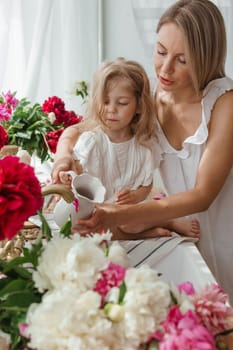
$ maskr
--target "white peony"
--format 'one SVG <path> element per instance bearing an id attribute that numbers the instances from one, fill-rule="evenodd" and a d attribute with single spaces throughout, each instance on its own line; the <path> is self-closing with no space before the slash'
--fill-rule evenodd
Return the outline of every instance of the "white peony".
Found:
<path id="1" fill-rule="evenodd" d="M 66 272 L 66 261 L 68 252 L 74 243 L 71 239 L 61 236 L 57 236 L 47 243 L 41 256 L 40 255 L 39 264 L 36 271 L 33 272 L 33 279 L 37 288 L 41 292 L 52 289 L 56 286 L 58 287 L 64 281 Z"/>
<path id="2" fill-rule="evenodd" d="M 128 266 L 129 268 L 129 263 L 130 261 L 128 256 L 124 248 L 120 245 L 118 241 L 113 241 L 109 248 L 109 249 L 108 257 L 113 263 L 122 265 L 123 266 L 127 268 Z"/>
<path id="3" fill-rule="evenodd" d="M 160 280 L 156 271 L 145 265 L 138 268 L 127 269 L 125 280 L 127 288 L 123 303 L 125 316 L 123 322 L 113 325 L 117 328 L 118 338 L 121 338 L 121 342 L 127 344 L 126 349 L 130 348 L 130 346 L 135 346 L 135 349 L 140 343 L 146 342 L 151 333 L 157 328 L 160 322 L 166 318 L 166 317 L 171 299 L 168 285 Z"/>
<path id="4" fill-rule="evenodd" d="M 187 294 L 183 291 L 179 291 L 178 287 L 171 283 L 170 288 L 171 292 L 176 300 L 180 308 L 180 311 L 184 314 L 189 310 L 195 310 L 195 306 L 193 302 L 193 298 L 192 295 L 189 295 Z"/>
<path id="5" fill-rule="evenodd" d="M 37 266 L 37 271 L 33 272 L 33 279 L 37 288 L 41 292 L 55 288 L 62 287 L 64 284 L 69 283 L 73 284 L 82 291 L 93 286 L 97 278 L 100 269 L 107 266 L 107 259 L 103 250 L 98 246 L 94 240 L 81 238 L 79 235 L 74 235 L 72 239 L 59 236 L 53 238 L 46 246 L 40 258 L 38 268 Z"/>
<path id="6" fill-rule="evenodd" d="M 76 349 L 85 350 L 101 349 L 110 350 L 115 349 L 114 343 L 117 342 L 114 336 L 111 322 L 105 316 L 103 309 L 100 309 L 101 298 L 97 293 L 90 291 L 79 295 L 75 289 L 62 288 L 64 289 L 54 290 L 45 294 L 40 304 L 34 304 L 29 308 L 27 316 L 27 321 L 29 325 L 28 332 L 31 338 L 29 346 L 38 350 L 72 350 Z"/>
<path id="7" fill-rule="evenodd" d="M 90 240 L 96 244 L 96 245 L 100 246 L 103 241 L 107 242 L 109 244 L 111 241 L 112 234 L 109 230 L 106 232 L 101 234 L 97 233 L 93 233 L 84 237 L 81 239 Z"/>
<path id="8" fill-rule="evenodd" d="M 54 112 L 49 112 L 47 116 L 48 119 L 51 124 L 53 124 L 55 122 L 56 118 L 56 116 Z"/>
<path id="9" fill-rule="evenodd" d="M 108 261 L 103 250 L 98 246 L 97 246 L 93 240 L 85 240 L 83 239 L 73 246 L 69 251 L 67 255 L 66 264 L 66 279 L 76 284 L 80 290 L 84 291 L 89 288 L 93 288 L 94 285 L 99 275 L 99 270 L 106 268 L 109 262 Z"/>

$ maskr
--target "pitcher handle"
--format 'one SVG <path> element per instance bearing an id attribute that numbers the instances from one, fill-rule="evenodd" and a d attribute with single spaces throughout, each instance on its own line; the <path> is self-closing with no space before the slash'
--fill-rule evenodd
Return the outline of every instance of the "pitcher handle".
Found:
<path id="1" fill-rule="evenodd" d="M 63 197 L 64 199 L 67 203 L 71 203 L 73 202 L 75 198 L 73 192 L 66 187 L 65 185 L 61 184 L 52 184 L 42 187 L 41 192 L 43 197 L 48 195 L 57 194 Z"/>

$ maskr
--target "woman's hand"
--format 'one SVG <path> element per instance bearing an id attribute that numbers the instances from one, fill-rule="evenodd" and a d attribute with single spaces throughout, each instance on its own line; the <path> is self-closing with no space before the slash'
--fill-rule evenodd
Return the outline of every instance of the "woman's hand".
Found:
<path id="1" fill-rule="evenodd" d="M 83 230 L 79 228 L 78 232 L 82 235 L 84 235 L 92 233 L 105 231 L 109 229 L 113 234 L 112 240 L 127 240 L 143 239 L 166 236 L 170 236 L 172 235 L 171 231 L 160 227 L 152 227 L 148 229 L 145 224 L 140 225 L 136 225 L 132 223 L 128 225 L 120 226 L 116 225 L 115 215 L 122 207 L 117 205 L 109 204 L 103 204 L 96 207 L 96 209 L 91 217 L 87 219 L 78 221 L 77 224 L 83 226 Z"/>
<path id="2" fill-rule="evenodd" d="M 79 229 L 80 234 L 86 234 L 94 232 L 101 232 L 101 231 L 110 229 L 111 231 L 111 228 L 116 226 L 114 223 L 114 213 L 118 210 L 119 206 L 112 204 L 103 204 L 96 206 L 96 207 L 91 217 L 87 219 L 84 219 L 78 220 L 77 225 L 79 225 L 83 226 L 83 229 Z"/>

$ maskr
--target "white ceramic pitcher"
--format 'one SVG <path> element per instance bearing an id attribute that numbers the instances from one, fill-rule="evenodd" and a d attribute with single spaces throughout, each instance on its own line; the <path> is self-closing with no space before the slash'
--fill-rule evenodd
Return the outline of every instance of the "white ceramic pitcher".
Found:
<path id="1" fill-rule="evenodd" d="M 61 227 L 65 224 L 70 215 L 71 217 L 72 228 L 79 228 L 76 224 L 78 219 L 83 219 L 89 217 L 92 213 L 94 209 L 95 204 L 103 203 L 106 191 L 105 187 L 104 187 L 99 179 L 87 173 L 79 175 L 72 171 L 67 172 L 72 176 L 72 194 L 67 190 L 64 185 L 54 185 L 46 186 L 47 190 L 41 191 L 47 194 L 57 193 L 63 196 L 58 202 L 55 207 L 54 212 L 54 219 L 57 225 Z"/>

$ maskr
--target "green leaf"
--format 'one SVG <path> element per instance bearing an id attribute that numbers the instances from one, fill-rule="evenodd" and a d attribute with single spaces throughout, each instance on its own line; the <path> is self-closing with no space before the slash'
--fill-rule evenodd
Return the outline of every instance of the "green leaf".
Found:
<path id="1" fill-rule="evenodd" d="M 71 221 L 70 219 L 61 227 L 60 231 L 65 237 L 69 237 L 72 234 L 71 229 L 72 223 L 71 225 Z"/>
<path id="2" fill-rule="evenodd" d="M 23 254 L 31 263 L 34 269 L 38 266 L 38 261 L 44 248 L 41 241 L 39 240 L 36 241 L 36 242 L 31 245 L 30 249 L 24 247 L 23 250 Z"/>
<path id="3" fill-rule="evenodd" d="M 154 340 L 152 340 L 147 348 L 149 350 L 159 350 L 159 346 L 158 341 Z"/>
<path id="4" fill-rule="evenodd" d="M 17 291 L 24 290 L 28 283 L 26 282 L 28 281 L 19 278 L 11 281 L 3 288 L 1 288 L 0 293 L 0 298 L 5 297 L 9 294 L 14 292 Z"/>
<path id="5" fill-rule="evenodd" d="M 16 291 L 15 293 L 11 293 L 7 298 L 6 300 L 0 303 L 0 311 L 5 310 L 10 310 L 15 312 L 22 311 L 27 311 L 28 307 L 33 303 L 39 303 L 41 299 L 39 295 L 35 294 L 33 291 L 29 291 L 25 290 L 26 291 Z"/>
<path id="6" fill-rule="evenodd" d="M 52 237 L 52 233 L 49 225 L 48 224 L 47 220 L 46 220 L 41 211 L 38 211 L 38 214 L 40 218 L 42 223 L 41 230 L 44 235 L 45 235 L 47 240 L 49 241 Z"/>
<path id="7" fill-rule="evenodd" d="M 4 286 L 5 284 L 6 278 L 12 278 L 10 279 L 18 278 L 19 276 L 23 278 L 30 279 L 31 277 L 31 275 L 27 269 L 23 267 L 17 266 L 18 265 L 18 261 L 15 265 L 14 258 L 12 261 L 8 262 L 7 263 L 1 260 L 0 259 L 0 263 L 1 273 L 5 274 L 7 277 L 2 279 L 0 279 L 0 286 Z M 17 260 L 19 259 L 17 258 L 16 258 Z"/>
<path id="8" fill-rule="evenodd" d="M 26 312 L 22 312 L 2 311 L 0 314 L 0 328 L 5 332 L 11 335 L 11 350 L 15 349 L 16 350 L 23 349 L 24 347 L 28 342 L 29 341 L 25 339 L 20 336 L 19 331 L 19 323 L 24 322 L 25 322 Z"/>
<path id="9" fill-rule="evenodd" d="M 127 290 L 126 283 L 125 284 L 124 280 L 120 286 L 119 291 L 119 295 L 118 302 L 119 304 L 123 303 L 124 297 L 126 293 Z"/>

